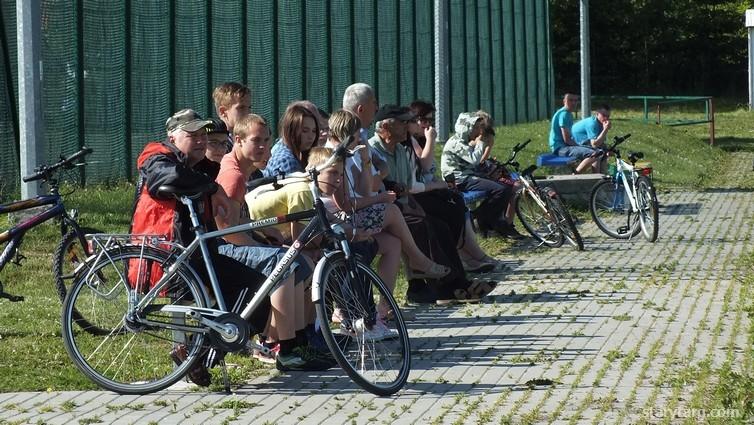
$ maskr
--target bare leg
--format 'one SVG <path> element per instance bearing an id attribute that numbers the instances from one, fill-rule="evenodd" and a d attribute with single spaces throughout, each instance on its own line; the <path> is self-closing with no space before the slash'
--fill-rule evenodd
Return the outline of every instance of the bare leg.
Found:
<path id="1" fill-rule="evenodd" d="M 583 159 L 576 169 L 576 173 L 580 173 L 597 162 L 599 158 L 597 157 L 588 157 L 584 159 Z"/>
<path id="2" fill-rule="evenodd" d="M 463 234 L 462 247 L 459 253 L 462 259 L 470 259 L 468 258 L 479 260 L 486 255 L 477 242 L 475 233 L 472 226 L 470 219 L 465 219 L 465 228 Z"/>
<path id="3" fill-rule="evenodd" d="M 270 295 L 271 309 L 268 331 L 268 337 L 272 340 L 280 341 L 294 339 L 296 335 L 295 309 L 296 296 L 294 286 L 293 275 L 283 280 L 281 286 Z"/>
<path id="4" fill-rule="evenodd" d="M 401 257 L 401 244 L 399 239 L 385 232 L 381 232 L 373 236 L 378 243 L 379 249 L 378 253 L 380 256 L 377 273 L 386 285 L 391 293 L 394 293 L 395 285 L 398 271 L 400 267 Z M 379 314 L 384 317 L 387 314 L 389 307 L 385 300 L 381 299 L 377 306 Z"/>

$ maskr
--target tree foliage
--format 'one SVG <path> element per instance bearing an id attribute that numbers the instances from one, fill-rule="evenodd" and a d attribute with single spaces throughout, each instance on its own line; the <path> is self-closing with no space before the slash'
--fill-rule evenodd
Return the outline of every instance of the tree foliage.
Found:
<path id="1" fill-rule="evenodd" d="M 723 95 L 745 98 L 747 90 L 747 31 L 744 25 L 744 10 L 754 7 L 754 0 L 604 0 L 590 2 L 590 48 L 592 93 L 605 95 L 628 94 Z M 579 0 L 564 0 L 559 2 L 551 2 L 550 11 L 555 78 L 557 91 L 578 90 L 580 66 L 579 49 Z"/>

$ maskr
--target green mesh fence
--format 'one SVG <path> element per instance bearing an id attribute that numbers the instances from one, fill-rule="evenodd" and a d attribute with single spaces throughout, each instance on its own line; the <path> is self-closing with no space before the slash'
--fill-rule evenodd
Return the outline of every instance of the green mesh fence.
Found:
<path id="1" fill-rule="evenodd" d="M 447 9 L 449 91 L 448 99 L 451 121 L 459 112 L 484 108 L 501 124 L 547 118 L 551 112 L 552 85 L 547 0 L 70 0 L 42 0 L 42 32 L 44 147 L 47 162 L 86 145 L 96 150 L 84 177 L 88 183 L 134 178 L 136 158 L 147 142 L 164 139 L 164 122 L 172 112 L 189 106 L 205 116 L 215 115 L 211 90 L 220 83 L 239 80 L 252 90 L 252 110 L 268 119 L 275 129 L 286 106 L 295 99 L 309 99 L 328 112 L 340 108 L 344 89 L 353 82 L 362 81 L 375 87 L 379 102 L 406 104 L 417 98 L 434 101 L 434 1 L 445 1 Z M 16 0 L 0 0 L 0 129 L 6 136 L 0 144 L 0 192 L 17 190 L 20 176 L 18 157 Z"/>

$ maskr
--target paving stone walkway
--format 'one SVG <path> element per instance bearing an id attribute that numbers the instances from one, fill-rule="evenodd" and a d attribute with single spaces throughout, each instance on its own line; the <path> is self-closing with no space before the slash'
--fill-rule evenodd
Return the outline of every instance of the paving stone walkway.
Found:
<path id="1" fill-rule="evenodd" d="M 230 395 L 200 392 L 180 386 L 153 395 L 138 397 L 102 392 L 0 393 L 0 418 L 8 423 L 116 423 L 120 424 L 223 423 L 398 423 L 403 424 L 450 423 L 656 423 L 669 413 L 683 411 L 705 388 L 697 382 L 683 383 L 684 372 L 706 360 L 717 367 L 727 358 L 741 358 L 747 345 L 746 332 L 750 320 L 737 304 L 751 297 L 736 275 L 736 258 L 750 250 L 754 222 L 754 193 L 722 189 L 703 192 L 661 192 L 660 239 L 652 245 L 642 239 L 619 241 L 606 237 L 588 220 L 579 224 L 587 249 L 580 253 L 569 248 L 522 250 L 507 257 L 515 264 L 512 271 L 494 276 L 503 282 L 482 305 L 413 309 L 417 319 L 410 323 L 413 366 L 407 387 L 395 397 L 379 398 L 363 392 L 339 372 L 281 375 L 274 373 L 256 378 Z M 671 424 L 684 419 L 673 417 Z"/>

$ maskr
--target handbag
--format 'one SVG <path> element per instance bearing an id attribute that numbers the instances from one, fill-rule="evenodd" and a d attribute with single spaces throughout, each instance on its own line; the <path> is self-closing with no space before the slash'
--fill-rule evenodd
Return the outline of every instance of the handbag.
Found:
<path id="1" fill-rule="evenodd" d="M 413 194 L 406 192 L 399 197 L 395 202 L 404 217 L 407 224 L 420 222 L 424 220 L 426 216 L 426 212 L 417 201 Z"/>

